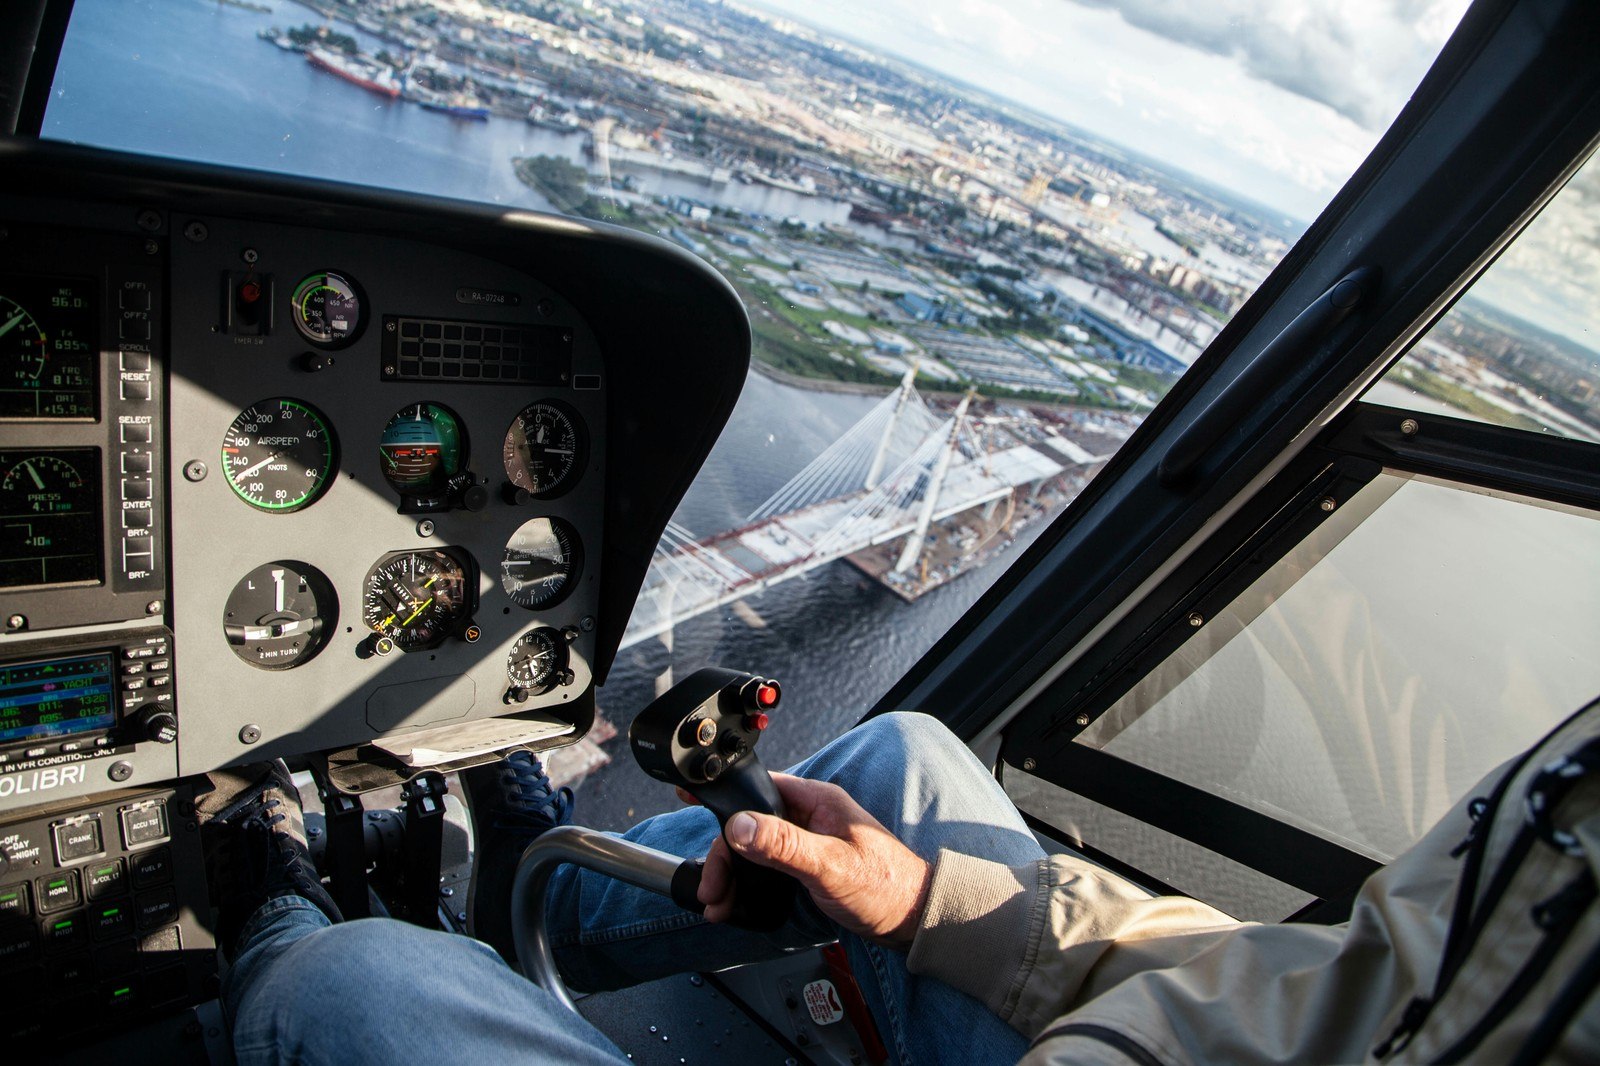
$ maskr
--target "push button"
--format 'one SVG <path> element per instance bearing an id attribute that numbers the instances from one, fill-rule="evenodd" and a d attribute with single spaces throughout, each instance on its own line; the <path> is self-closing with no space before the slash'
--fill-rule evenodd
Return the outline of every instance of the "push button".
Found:
<path id="1" fill-rule="evenodd" d="M 36 879 L 35 885 L 39 911 L 46 914 L 62 910 L 78 905 L 82 900 L 81 888 L 78 870 L 66 870 L 55 876 Z"/>
<path id="2" fill-rule="evenodd" d="M 146 479 L 130 479 L 124 478 L 121 483 L 122 499 L 129 501 L 141 501 L 150 500 L 152 496 L 152 486 L 150 481 Z"/>
<path id="3" fill-rule="evenodd" d="M 162 847 L 130 857 L 133 887 L 137 890 L 164 883 L 171 879 L 170 852 L 169 847 Z"/>
<path id="4" fill-rule="evenodd" d="M 136 978 L 126 978 L 104 983 L 101 989 L 101 1004 L 110 1013 L 117 1016 L 123 1016 L 135 1010 L 140 1003 L 139 986 Z"/>
<path id="5" fill-rule="evenodd" d="M 94 951 L 94 960 L 97 973 L 104 979 L 115 978 L 135 972 L 139 966 L 139 959 L 136 940 L 128 939 L 110 942 L 96 947 Z"/>
<path id="6" fill-rule="evenodd" d="M 104 851 L 99 818 L 96 816 L 54 824 L 52 828 L 58 865 L 65 865 L 85 858 L 102 855 Z"/>
<path id="7" fill-rule="evenodd" d="M 136 443 L 150 443 L 152 438 L 152 431 L 150 423 L 122 423 L 120 429 L 121 442 L 125 444 Z"/>
<path id="8" fill-rule="evenodd" d="M 139 311 L 149 311 L 151 304 L 151 297 L 149 289 L 139 288 L 124 288 L 119 291 L 119 306 L 122 310 Z"/>
<path id="9" fill-rule="evenodd" d="M 70 958 L 60 960 L 50 964 L 47 971 L 48 977 L 53 986 L 52 991 L 57 997 L 64 993 L 74 993 L 92 980 L 92 968 L 89 955 L 78 955 Z"/>
<path id="10" fill-rule="evenodd" d="M 42 931 L 47 949 L 53 952 L 69 950 L 84 942 L 87 938 L 87 924 L 84 916 L 80 911 L 60 917 L 44 919 Z"/>
<path id="11" fill-rule="evenodd" d="M 37 952 L 37 936 L 35 928 L 31 922 L 0 922 L 0 971 L 9 971 L 34 958 Z"/>
<path id="12" fill-rule="evenodd" d="M 130 452 L 122 454 L 122 469 L 124 473 L 133 474 L 148 474 L 152 472 L 153 462 L 152 454 L 145 452 Z M 124 353 L 125 358 L 128 353 Z"/>
<path id="13" fill-rule="evenodd" d="M 128 906 L 124 903 L 110 905 L 92 910 L 90 920 L 94 938 L 98 941 L 109 940 L 131 933 L 133 928 L 132 913 Z"/>
<path id="14" fill-rule="evenodd" d="M 124 894 L 129 886 L 123 859 L 117 858 L 108 863 L 92 865 L 85 870 L 87 896 L 92 902 Z"/>
<path id="15" fill-rule="evenodd" d="M 10 918 L 23 917 L 31 912 L 29 892 L 29 886 L 26 882 L 6 886 L 0 889 L 0 921 Z"/>
<path id="16" fill-rule="evenodd" d="M 137 910 L 138 924 L 141 929 L 152 929 L 175 921 L 177 914 L 177 905 L 175 889 L 169 887 L 140 895 L 137 899 Z"/>
<path id="17" fill-rule="evenodd" d="M 124 844 L 130 850 L 146 845 L 168 840 L 170 836 L 165 805 L 159 801 L 126 807 L 119 810 Z"/>
<path id="18" fill-rule="evenodd" d="M 151 399 L 151 386 L 149 381 L 133 380 L 125 380 L 121 383 L 121 398 L 126 401 L 147 401 Z"/>
<path id="19" fill-rule="evenodd" d="M 175 955 L 182 948 L 180 929 L 175 925 L 170 927 L 146 934 L 140 939 L 138 949 L 145 958 L 144 963 L 148 966 L 166 961 L 159 956 Z"/>

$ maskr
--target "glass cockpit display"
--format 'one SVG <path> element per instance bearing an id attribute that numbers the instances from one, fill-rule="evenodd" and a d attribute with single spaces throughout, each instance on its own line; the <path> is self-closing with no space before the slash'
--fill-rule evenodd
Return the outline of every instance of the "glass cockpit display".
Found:
<path id="1" fill-rule="evenodd" d="M 524 523 L 513 535 L 503 552 L 501 580 L 504 591 L 518 605 L 531 610 L 542 609 L 556 605 L 571 592 L 582 569 L 582 548 L 576 532 L 565 520 L 553 517 L 538 517 Z"/>
<path id="2" fill-rule="evenodd" d="M 418 402 L 407 406 L 393 415 L 385 426 L 380 442 L 381 469 L 386 480 L 404 498 L 416 500 L 441 500 L 449 495 L 452 480 L 464 469 L 467 454 L 466 435 L 459 417 L 444 405 L 431 402 Z"/>
<path id="3" fill-rule="evenodd" d="M 503 444 L 503 463 L 510 483 L 537 498 L 550 498 L 560 495 L 572 487 L 581 475 L 584 463 L 584 437 L 579 416 L 566 405 L 552 401 L 543 401 L 530 405 L 519 412 L 508 431 Z"/>
<path id="4" fill-rule="evenodd" d="M 68 448 L 60 449 L 0 449 L 0 589 L 100 581 L 102 574 L 100 511 L 100 452 L 94 448 Z"/>
<path id="5" fill-rule="evenodd" d="M 222 441 L 221 462 L 228 482 L 243 501 L 256 508 L 273 513 L 289 513 L 312 505 L 329 484 L 336 465 L 335 441 L 329 423 L 319 411 L 302 401 L 280 397 L 252 404 L 233 419 Z"/>
<path id="6" fill-rule="evenodd" d="M 98 404 L 96 302 L 93 284 L 82 280 L 0 276 L 0 420 L 89 420 L 96 417 Z"/>
<path id="7" fill-rule="evenodd" d="M 392 552 L 382 557 L 366 575 L 361 616 L 368 628 L 404 652 L 432 647 L 464 629 L 470 620 L 473 586 L 466 566 L 450 552 L 439 550 Z"/>
<path id="8" fill-rule="evenodd" d="M 115 723 L 113 656 L 104 652 L 73 657 L 0 665 L 0 746 L 40 739 L 109 729 Z"/>

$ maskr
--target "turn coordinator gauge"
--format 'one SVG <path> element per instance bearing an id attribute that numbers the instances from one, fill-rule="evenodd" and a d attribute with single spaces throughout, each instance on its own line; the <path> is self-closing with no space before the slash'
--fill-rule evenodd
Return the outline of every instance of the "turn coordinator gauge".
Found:
<path id="1" fill-rule="evenodd" d="M 302 562 L 274 561 L 255 568 L 236 584 L 226 603 L 222 629 L 232 652 L 249 665 L 266 670 L 288 670 L 309 661 L 322 649 L 338 624 L 337 598 L 330 582 L 320 571 Z"/>

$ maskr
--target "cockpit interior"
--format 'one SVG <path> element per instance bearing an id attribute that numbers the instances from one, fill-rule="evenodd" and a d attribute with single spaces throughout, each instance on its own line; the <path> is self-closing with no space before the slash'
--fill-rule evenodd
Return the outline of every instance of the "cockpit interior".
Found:
<path id="1" fill-rule="evenodd" d="M 220 1004 L 215 908 L 194 807 L 208 773 L 283 758 L 301 783 L 318 871 L 343 910 L 462 933 L 471 845 L 456 775 L 517 747 L 553 756 L 595 733 L 599 705 L 623 732 L 643 707 L 606 703 L 631 614 L 674 516 L 730 420 L 752 369 L 752 308 L 714 265 L 674 241 L 581 218 L 41 138 L 72 2 L 18 0 L 0 54 L 0 523 L 0 1030 L 26 1061 L 232 1061 Z M 1365 162 L 1113 455 L 879 699 L 851 716 L 917 709 L 942 721 L 993 771 L 1048 851 L 1071 850 L 1158 892 L 1193 895 L 1239 918 L 1339 924 L 1363 882 L 1411 845 L 1476 780 L 1600 692 L 1592 654 L 1600 615 L 1600 428 L 1595 367 L 1553 383 L 1566 429 L 1526 429 L 1368 393 L 1581 170 L 1600 136 L 1600 26 L 1586 3 L 1478 0 Z M 825 950 L 717 975 L 685 958 L 683 981 L 577 1001 L 636 1061 L 881 1062 L 888 1055 L 868 1020 L 818 1011 L 801 991 L 838 970 Z M 783 729 L 779 674 L 721 641 L 712 664 L 754 679 L 744 720 Z M 1381 794 L 1322 814 L 1302 793 Z M 615 759 L 661 800 L 672 789 L 645 776 L 619 740 Z M 1185 762 L 1197 735 L 1220 738 L 1214 763 Z M 727 1045 L 695 1036 L 703 1017 Z"/>

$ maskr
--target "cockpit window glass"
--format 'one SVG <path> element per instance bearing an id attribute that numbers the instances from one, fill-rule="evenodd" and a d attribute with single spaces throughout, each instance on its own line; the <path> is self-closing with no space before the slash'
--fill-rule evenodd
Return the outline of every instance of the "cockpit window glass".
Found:
<path id="1" fill-rule="evenodd" d="M 1468 291 L 1365 396 L 1368 401 L 1600 443 L 1600 163 L 1593 156 Z"/>
<path id="2" fill-rule="evenodd" d="M 400 3 L 372 0 L 77 0 L 42 133 L 48 138 L 602 219 L 660 236 L 705 259 L 736 287 L 752 314 L 754 368 L 731 422 L 663 540 L 600 706 L 619 725 L 670 679 L 709 661 L 780 677 L 787 693 L 764 757 L 781 766 L 850 725 L 945 631 L 1103 465 L 1271 270 L 1376 142 L 1460 18 L 1467 0 L 1285 4 L 1214 0 L 1184 8 L 1119 0 L 887 0 L 867 4 L 837 0 Z M 593 825 L 623 824 L 673 798 L 609 792 L 602 782 L 584 815 Z M 573 757 L 580 771 L 604 760 L 600 750 Z"/>
<path id="3" fill-rule="evenodd" d="M 1406 849 L 1495 764 L 1521 751 L 1600 692 L 1600 520 L 1590 513 L 1385 473 L 1341 506 L 1333 517 L 1133 688 L 1078 737 L 1078 741 L 1229 798 L 1386 861 Z"/>

